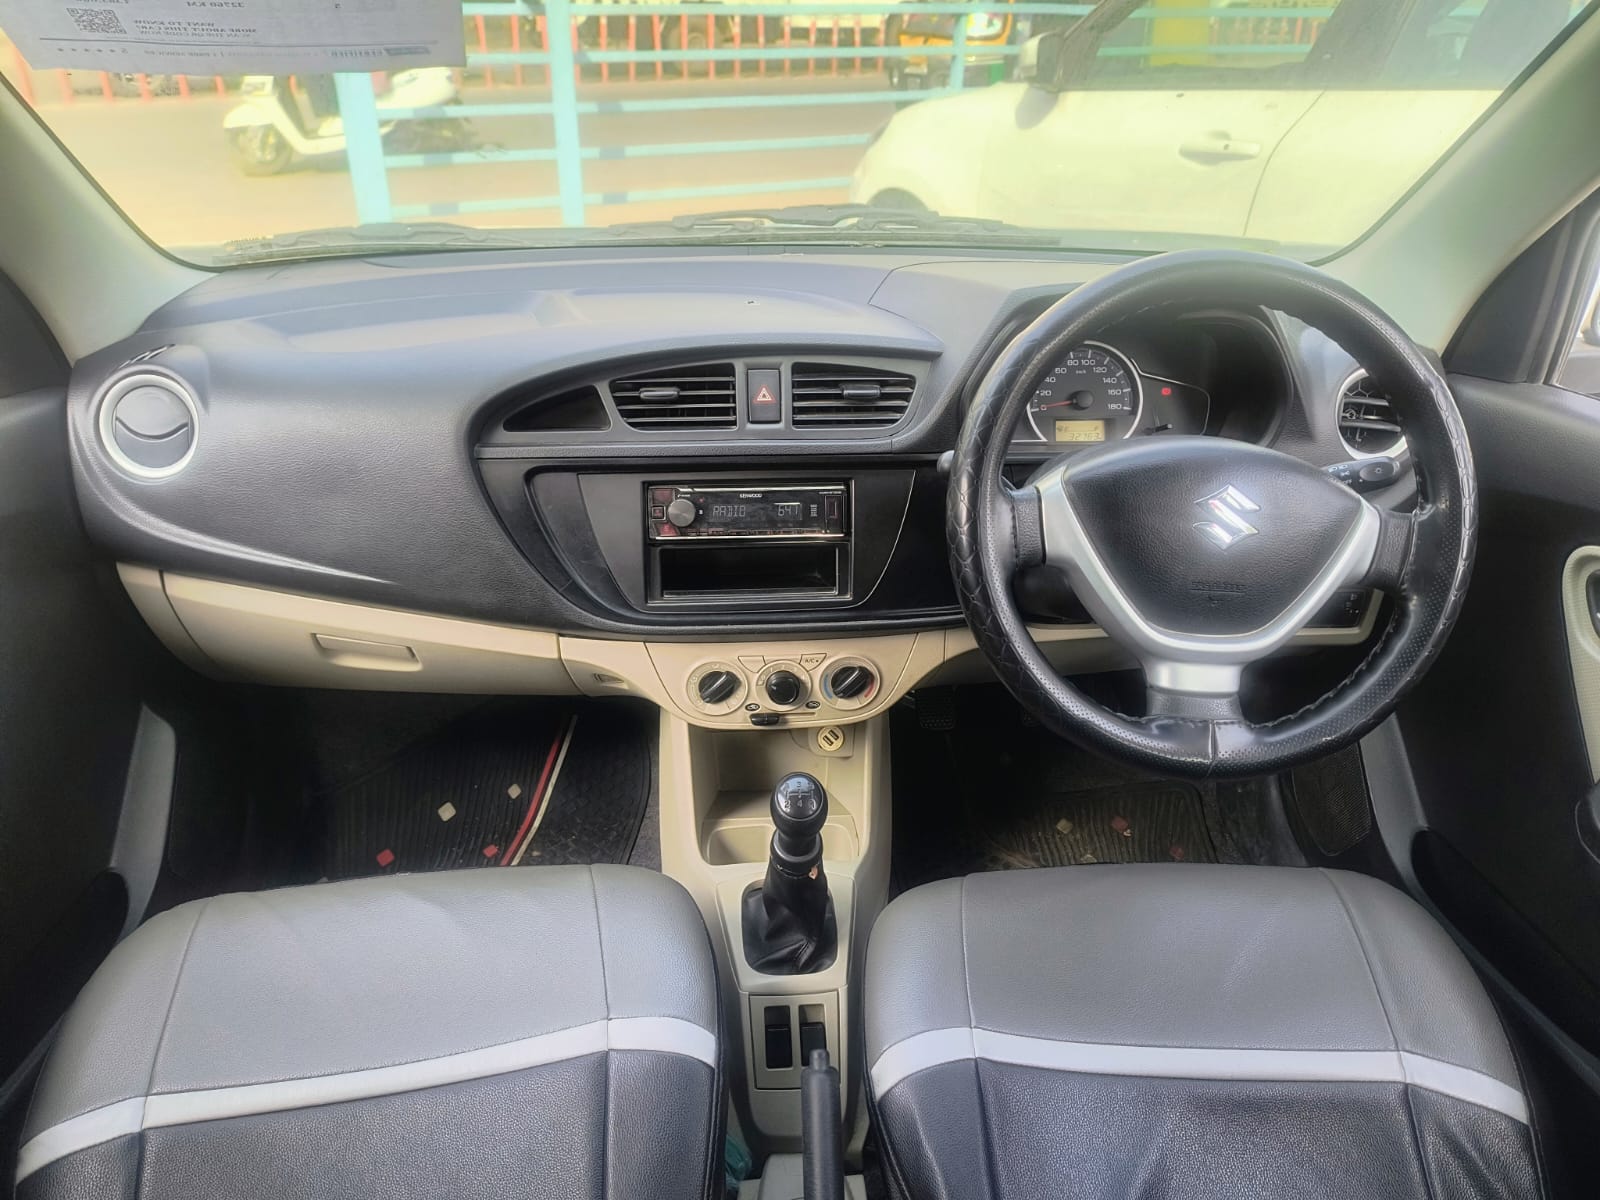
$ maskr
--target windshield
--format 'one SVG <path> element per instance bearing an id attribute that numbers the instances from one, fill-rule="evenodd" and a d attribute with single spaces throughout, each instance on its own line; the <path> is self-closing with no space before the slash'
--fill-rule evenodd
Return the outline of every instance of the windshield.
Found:
<path id="1" fill-rule="evenodd" d="M 0 72 L 147 237 L 200 265 L 439 248 L 731 242 L 1132 250 L 1231 244 L 1318 259 L 1369 230 L 1585 9 L 1575 0 L 1110 0 L 1098 4 L 823 0 L 632 0 L 628 2 L 404 0 L 337 4 L 338 20 L 267 1 L 0 0 Z"/>

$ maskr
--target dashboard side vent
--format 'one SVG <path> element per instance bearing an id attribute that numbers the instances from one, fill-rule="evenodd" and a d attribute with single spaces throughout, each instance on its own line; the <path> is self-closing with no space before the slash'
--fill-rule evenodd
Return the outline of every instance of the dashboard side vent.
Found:
<path id="1" fill-rule="evenodd" d="M 145 369 L 121 375 L 108 386 L 98 404 L 97 428 L 103 449 L 125 473 L 148 481 L 168 478 L 184 468 L 194 455 L 199 423 L 199 410 L 191 391 L 175 377 Z"/>
<path id="2" fill-rule="evenodd" d="M 642 430 L 710 430 L 735 428 L 737 421 L 737 392 L 735 368 L 730 362 L 665 370 L 651 371 L 612 380 L 610 390 L 620 416 L 630 427 Z"/>
<path id="3" fill-rule="evenodd" d="M 1388 396 L 1374 385 L 1365 371 L 1358 371 L 1345 382 L 1339 393 L 1337 422 L 1340 436 L 1349 452 L 1358 456 L 1378 456 L 1395 454 L 1403 445 L 1404 437 Z"/>
<path id="4" fill-rule="evenodd" d="M 915 386 L 915 379 L 908 375 L 879 369 L 806 363 L 797 363 L 791 368 L 792 422 L 795 428 L 869 428 L 890 426 L 900 421 L 907 411 Z"/>

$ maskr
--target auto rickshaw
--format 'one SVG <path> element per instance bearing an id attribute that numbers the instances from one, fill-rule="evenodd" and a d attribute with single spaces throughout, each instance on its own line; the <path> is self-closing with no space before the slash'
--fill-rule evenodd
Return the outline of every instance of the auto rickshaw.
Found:
<path id="1" fill-rule="evenodd" d="M 948 12 L 920 13 L 914 9 L 927 0 L 908 0 L 905 13 L 893 13 L 885 24 L 884 45 L 892 47 L 926 47 L 934 53 L 885 58 L 890 86 L 898 90 L 916 90 L 946 86 L 951 75 L 953 57 L 948 51 L 953 45 L 956 17 Z M 1010 11 L 1011 0 L 1002 0 L 995 8 L 976 11 L 964 18 L 966 24 L 965 43 L 968 51 L 963 57 L 963 79 L 967 82 L 992 82 L 1004 77 L 1007 56 L 998 50 L 1009 44 L 1016 23 Z"/>

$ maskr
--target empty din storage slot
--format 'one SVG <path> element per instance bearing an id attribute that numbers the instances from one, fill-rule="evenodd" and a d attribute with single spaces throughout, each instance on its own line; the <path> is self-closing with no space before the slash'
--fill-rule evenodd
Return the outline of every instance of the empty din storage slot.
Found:
<path id="1" fill-rule="evenodd" d="M 664 601 L 735 597 L 848 596 L 848 547 L 835 543 L 757 543 L 743 540 L 737 544 L 705 542 L 698 544 L 655 547 L 654 598 Z"/>

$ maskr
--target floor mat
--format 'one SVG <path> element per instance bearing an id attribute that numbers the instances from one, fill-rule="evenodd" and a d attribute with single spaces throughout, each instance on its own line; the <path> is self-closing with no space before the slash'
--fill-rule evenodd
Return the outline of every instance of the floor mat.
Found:
<path id="1" fill-rule="evenodd" d="M 892 717 L 894 792 L 893 888 L 897 892 L 934 880 L 990 870 L 1102 863 L 1159 862 L 1303 863 L 1282 813 L 1281 797 L 1274 779 L 1199 784 L 1162 779 L 1079 749 L 1027 720 L 1010 696 L 995 687 L 965 687 L 939 698 L 938 720 L 928 729 L 913 705 L 898 705 Z"/>
<path id="2" fill-rule="evenodd" d="M 1218 860 L 1207 831 L 1201 798 L 1197 789 L 1181 783 L 1149 782 L 1077 792 L 1063 792 L 1041 797 L 1010 812 L 992 812 L 983 839 L 989 869 L 1105 863 L 1176 861 L 1214 862 Z"/>
<path id="3" fill-rule="evenodd" d="M 319 796 L 326 814 L 324 874 L 331 878 L 469 867 L 628 861 L 638 837 L 651 790 L 653 766 L 649 727 L 635 706 L 523 701 L 487 705 L 401 748 L 385 762 Z"/>

